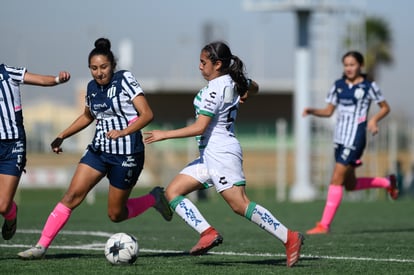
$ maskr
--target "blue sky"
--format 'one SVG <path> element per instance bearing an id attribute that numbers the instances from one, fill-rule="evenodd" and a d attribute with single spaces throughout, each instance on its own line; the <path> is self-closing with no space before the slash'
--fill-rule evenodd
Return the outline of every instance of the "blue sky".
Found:
<path id="1" fill-rule="evenodd" d="M 1 63 L 17 66 L 25 66 L 32 72 L 48 74 L 55 74 L 62 69 L 70 71 L 72 75 L 72 81 L 57 89 L 45 89 L 35 95 L 30 92 L 35 88 L 25 87 L 23 98 L 26 105 L 43 100 L 50 100 L 70 105 L 75 102 L 74 91 L 81 79 L 89 79 L 90 75 L 87 66 L 87 57 L 96 38 L 103 36 L 111 39 L 115 54 L 119 56 L 120 40 L 129 39 L 133 46 L 133 63 L 131 69 L 138 79 L 163 77 L 172 78 L 200 78 L 198 67 L 199 51 L 204 44 L 203 27 L 207 22 L 212 23 L 229 44 L 233 52 L 244 60 L 250 74 L 254 79 L 256 74 L 263 78 L 274 79 L 293 78 L 293 70 L 295 35 L 295 18 L 291 12 L 274 12 L 270 13 L 250 12 L 243 9 L 241 0 L 213 0 L 207 1 L 185 0 L 123 0 L 119 1 L 77 0 L 66 1 L 46 0 L 21 0 L 3 2 L 0 10 L 2 42 L 0 48 L 2 54 Z M 410 91 L 409 74 L 412 65 L 411 50 L 414 40 L 412 12 L 414 8 L 414 1 L 396 0 L 362 0 L 366 5 L 366 14 L 384 17 L 390 24 L 393 36 L 393 52 L 395 59 L 394 66 L 382 68 L 377 81 L 394 111 L 398 110 L 400 114 L 414 117 L 414 108 L 410 107 L 414 99 L 414 93 Z M 334 61 L 340 66 L 340 59 Z M 339 66 L 337 77 L 341 74 Z"/>

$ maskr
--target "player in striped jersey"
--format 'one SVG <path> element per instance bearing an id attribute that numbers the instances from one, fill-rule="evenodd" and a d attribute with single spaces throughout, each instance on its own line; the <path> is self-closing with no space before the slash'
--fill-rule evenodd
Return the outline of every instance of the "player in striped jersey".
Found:
<path id="1" fill-rule="evenodd" d="M 270 211 L 258 204 L 248 199 L 245 190 L 246 182 L 242 165 L 242 149 L 233 131 L 239 102 L 245 100 L 249 94 L 257 93 L 258 87 L 256 83 L 246 78 L 243 63 L 238 57 L 233 55 L 227 45 L 221 42 L 207 44 L 201 51 L 199 68 L 203 76 L 208 82 L 207 86 L 200 90 L 194 98 L 196 121 L 187 127 L 166 131 L 154 130 L 146 133 L 145 142 L 150 143 L 167 139 L 189 137 L 195 136 L 198 142 L 200 157 L 189 164 L 173 179 L 166 189 L 166 196 L 175 212 L 190 226 L 200 234 L 200 240 L 189 252 L 193 255 L 199 255 L 207 253 L 210 249 L 222 243 L 223 238 L 208 222 L 202 215 L 198 209 L 185 195 L 197 190 L 214 186 L 235 213 L 243 216 L 281 241 L 286 246 L 287 266 L 291 267 L 298 261 L 303 238 L 301 234 L 290 230 L 274 217 Z"/>
<path id="2" fill-rule="evenodd" d="M 60 83 L 64 83 L 70 79 L 70 73 L 62 71 L 56 76 L 35 74 L 28 72 L 26 68 L 20 67 L 12 67 L 4 64 L 0 64 L 0 162 L 0 212 L 5 219 L 2 228 L 2 235 L 3 239 L 8 240 L 12 238 L 16 231 L 17 215 L 17 206 L 14 201 L 14 197 L 21 175 L 25 168 L 26 162 L 26 139 L 23 120 L 20 85 L 24 84 L 40 86 L 54 86 Z"/>
<path id="3" fill-rule="evenodd" d="M 375 82 L 369 81 L 361 71 L 364 64 L 364 60 L 362 54 L 356 51 L 352 51 L 345 54 L 342 59 L 344 71 L 343 77 L 335 82 L 328 94 L 326 99 L 327 105 L 324 109 L 306 108 L 303 112 L 303 116 L 310 115 L 321 117 L 330 117 L 337 108 L 337 118 L 334 135 L 335 153 L 335 160 L 336 162 L 328 190 L 327 199 L 321 220 L 317 222 L 316 226 L 305 233 L 310 234 L 325 234 L 329 233 L 331 224 L 342 199 L 344 186 L 347 191 L 353 191 L 371 188 L 383 188 L 387 190 L 393 200 L 398 198 L 398 190 L 395 176 L 366 178 L 356 178 L 355 172 L 355 168 L 362 164 L 360 160 L 362 156 L 366 143 L 367 130 L 373 135 L 378 134 L 378 122 L 386 116 L 390 111 L 389 106 Z M 368 113 L 371 102 L 377 103 L 379 107 L 379 111 L 368 120 Z"/>
<path id="4" fill-rule="evenodd" d="M 144 165 L 144 145 L 142 139 L 141 129 L 150 123 L 153 118 L 153 113 L 145 98 L 143 90 L 133 75 L 128 71 L 116 71 L 116 61 L 111 49 L 110 41 L 105 38 L 95 40 L 95 48 L 90 52 L 88 61 L 91 74 L 93 78 L 87 86 L 86 105 L 83 113 L 67 128 L 61 132 L 51 145 L 53 152 L 60 153 L 63 140 L 77 133 L 92 123 L 96 122 L 96 130 L 92 142 L 88 146 L 78 165 L 69 187 L 64 196 L 51 213 L 47 220 L 39 240 L 35 246 L 25 251 L 18 253 L 19 257 L 25 259 L 38 259 L 43 257 L 53 240 L 69 219 L 72 212 L 84 199 L 90 190 L 100 182 L 105 176 L 109 179 L 108 206 L 108 215 L 112 222 L 120 222 L 137 216 L 152 207 L 159 211 L 165 220 L 170 221 L 173 214 L 165 197 L 163 188 L 155 187 L 149 194 L 135 198 L 129 198 L 132 190 L 136 183 Z"/>

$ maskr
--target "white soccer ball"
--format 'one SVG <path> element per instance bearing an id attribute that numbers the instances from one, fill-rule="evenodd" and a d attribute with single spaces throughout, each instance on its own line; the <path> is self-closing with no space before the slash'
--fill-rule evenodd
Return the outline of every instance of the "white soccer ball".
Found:
<path id="1" fill-rule="evenodd" d="M 106 259 L 112 264 L 117 265 L 127 264 L 131 264 L 135 262 L 138 257 L 139 247 L 138 242 L 136 237 L 130 234 L 124 233 L 116 233 L 109 238 L 106 243 L 104 251 Z"/>

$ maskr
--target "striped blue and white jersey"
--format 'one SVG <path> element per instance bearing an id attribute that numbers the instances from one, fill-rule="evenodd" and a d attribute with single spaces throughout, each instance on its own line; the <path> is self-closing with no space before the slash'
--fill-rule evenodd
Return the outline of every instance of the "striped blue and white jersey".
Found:
<path id="1" fill-rule="evenodd" d="M 208 85 L 199 91 L 195 97 L 193 102 L 195 109 L 196 117 L 201 114 L 211 117 L 212 119 L 204 133 L 200 136 L 196 137 L 200 149 L 204 148 L 208 145 L 213 144 L 221 146 L 229 144 L 238 143 L 234 133 L 234 126 L 237 114 L 238 106 L 240 97 L 234 87 L 236 85 L 229 75 L 223 75 L 208 82 Z"/>
<path id="2" fill-rule="evenodd" d="M 126 136 L 117 138 L 116 140 L 106 138 L 106 133 L 112 130 L 121 130 L 126 128 L 133 122 L 138 119 L 139 115 L 132 102 L 135 97 L 143 93 L 143 90 L 131 72 L 127 71 L 120 71 L 115 72 L 110 82 L 105 86 L 101 86 L 94 80 L 90 81 L 87 87 L 86 104 L 89 108 L 92 115 L 96 120 L 96 129 L 94 137 L 91 144 L 94 149 L 112 154 L 128 155 L 144 151 L 144 146 L 141 131 L 138 131 Z"/>
<path id="3" fill-rule="evenodd" d="M 23 82 L 26 71 L 26 68 L 18 67 L 11 67 L 4 64 L 0 64 L 0 79 L 1 83 L 0 88 L 0 139 L 4 140 L 24 138 L 25 134 L 24 131 L 22 109 L 21 101 L 20 86 Z"/>
<path id="4" fill-rule="evenodd" d="M 326 102 L 336 106 L 336 124 L 334 134 L 334 143 L 341 144 L 347 147 L 351 147 L 355 144 L 357 136 L 366 135 L 366 129 L 369 110 L 372 102 L 379 103 L 386 100 L 385 99 L 376 83 L 365 80 L 358 84 L 352 85 L 345 82 L 345 79 L 340 79 L 336 81 L 326 97 Z"/>

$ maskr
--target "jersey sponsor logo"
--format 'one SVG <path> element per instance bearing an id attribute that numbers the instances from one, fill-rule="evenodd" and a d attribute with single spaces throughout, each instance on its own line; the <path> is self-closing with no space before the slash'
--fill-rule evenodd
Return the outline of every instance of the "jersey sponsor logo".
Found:
<path id="1" fill-rule="evenodd" d="M 211 92 L 209 93 L 210 97 L 214 99 L 215 98 L 217 93 L 213 91 L 214 92 Z"/>
<path id="2" fill-rule="evenodd" d="M 100 103 L 96 104 L 93 104 L 93 109 L 96 110 L 104 110 L 108 109 L 108 107 L 106 103 Z"/>

